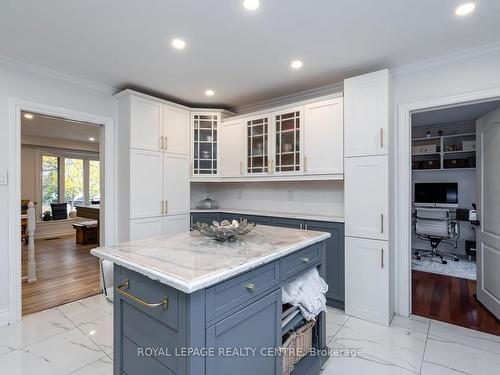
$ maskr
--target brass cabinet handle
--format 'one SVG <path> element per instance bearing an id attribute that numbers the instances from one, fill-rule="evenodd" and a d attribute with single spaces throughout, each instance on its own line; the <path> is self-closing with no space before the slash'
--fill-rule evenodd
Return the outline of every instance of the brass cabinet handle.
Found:
<path id="1" fill-rule="evenodd" d="M 167 150 L 168 146 L 168 140 L 167 136 L 164 136 L 164 144 L 163 149 L 166 150 Z"/>
<path id="2" fill-rule="evenodd" d="M 164 150 L 162 149 L 164 149 L 164 138 L 162 135 L 160 138 L 160 149 Z"/>
<path id="3" fill-rule="evenodd" d="M 246 283 L 246 288 L 251 291 L 254 291 L 256 289 L 256 285 L 253 283 L 248 283 L 247 285 Z"/>
<path id="4" fill-rule="evenodd" d="M 381 232 L 383 235 L 384 231 L 384 216 L 385 215 L 381 214 Z"/>
<path id="5" fill-rule="evenodd" d="M 308 160 L 307 156 L 304 156 L 304 171 L 307 172 L 308 166 Z"/>
<path id="6" fill-rule="evenodd" d="M 240 162 L 240 175 L 244 174 L 243 173 L 243 162 Z"/>
<path id="7" fill-rule="evenodd" d="M 144 307 L 150 308 L 163 307 L 164 311 L 168 309 L 168 298 L 166 295 L 161 302 L 155 303 L 150 303 L 146 302 L 127 291 L 129 289 L 130 283 L 128 277 L 123 284 L 121 284 L 116 287 L 117 291 L 128 298 Z"/>
<path id="8" fill-rule="evenodd" d="M 381 267 L 383 270 L 384 266 L 384 248 L 382 248 L 381 251 Z"/>
<path id="9" fill-rule="evenodd" d="M 309 263 L 310 262 L 310 258 L 306 257 L 301 257 L 300 260 L 305 263 Z"/>
<path id="10" fill-rule="evenodd" d="M 383 134 L 384 130 L 383 128 L 380 128 L 380 146 L 381 148 L 384 147 L 384 141 L 383 137 L 384 133 Z"/>
<path id="11" fill-rule="evenodd" d="M 168 212 L 168 200 L 165 200 L 164 203 L 165 208 L 164 209 L 164 213 L 167 214 Z"/>
<path id="12" fill-rule="evenodd" d="M 161 214 L 165 213 L 164 212 L 164 202 L 162 199 L 161 204 Z"/>

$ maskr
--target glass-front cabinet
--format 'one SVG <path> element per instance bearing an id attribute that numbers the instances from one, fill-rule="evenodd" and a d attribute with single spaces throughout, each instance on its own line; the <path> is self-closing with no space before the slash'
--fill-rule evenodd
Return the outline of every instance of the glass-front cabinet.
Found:
<path id="1" fill-rule="evenodd" d="M 256 174 L 269 173 L 270 169 L 269 146 L 269 117 L 268 116 L 246 120 L 247 148 L 247 174 Z"/>
<path id="2" fill-rule="evenodd" d="M 275 138 L 274 161 L 272 168 L 273 172 L 279 173 L 286 172 L 296 172 L 301 171 L 302 146 L 303 136 L 302 130 L 303 126 L 302 121 L 302 109 L 298 108 L 274 114 L 275 128 Z"/>
<path id="3" fill-rule="evenodd" d="M 220 115 L 216 113 L 194 113 L 192 118 L 193 124 L 193 159 L 192 174 L 195 176 L 199 176 L 218 175 L 218 152 L 217 148 L 218 142 L 218 127 L 220 120 Z"/>

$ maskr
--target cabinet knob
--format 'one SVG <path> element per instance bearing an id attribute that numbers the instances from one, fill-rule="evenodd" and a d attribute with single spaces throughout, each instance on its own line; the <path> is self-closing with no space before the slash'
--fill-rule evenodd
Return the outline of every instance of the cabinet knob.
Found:
<path id="1" fill-rule="evenodd" d="M 254 291 L 256 289 L 256 285 L 253 283 L 248 283 L 247 285 L 246 283 L 246 288 L 251 291 Z"/>
<path id="2" fill-rule="evenodd" d="M 302 262 L 307 263 L 311 262 L 310 261 L 310 258 L 306 257 L 301 257 L 303 258 L 300 258 Z"/>

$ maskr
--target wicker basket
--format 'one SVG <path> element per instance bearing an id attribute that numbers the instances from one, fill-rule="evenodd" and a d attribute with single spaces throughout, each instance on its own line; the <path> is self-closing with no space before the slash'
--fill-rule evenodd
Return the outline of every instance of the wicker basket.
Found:
<path id="1" fill-rule="evenodd" d="M 294 370 L 295 356 L 295 345 L 297 333 L 292 332 L 282 345 L 280 348 L 280 352 L 282 357 L 282 375 L 289 375 Z"/>
<path id="2" fill-rule="evenodd" d="M 296 333 L 295 346 L 295 358 L 294 362 L 296 363 L 300 361 L 303 357 L 307 356 L 310 352 L 312 347 L 312 337 L 313 329 L 315 324 L 315 320 L 311 320 L 301 327 L 297 329 Z"/>

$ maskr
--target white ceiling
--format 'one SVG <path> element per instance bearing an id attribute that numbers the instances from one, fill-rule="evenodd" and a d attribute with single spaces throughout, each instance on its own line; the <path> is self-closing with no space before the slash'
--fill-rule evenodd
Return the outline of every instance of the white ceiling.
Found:
<path id="1" fill-rule="evenodd" d="M 474 121 L 500 107 L 500 100 L 491 101 L 458 106 L 422 112 L 416 113 L 412 115 L 412 126 L 424 126 L 449 123 L 466 122 Z"/>
<path id="2" fill-rule="evenodd" d="M 60 118 L 49 117 L 36 114 L 33 114 L 33 119 L 27 119 L 22 116 L 21 119 L 21 136 L 28 136 L 49 138 L 98 144 L 100 139 L 100 127 L 95 125 L 65 120 Z M 93 137 L 96 141 L 89 142 L 89 137 Z"/>
<path id="3" fill-rule="evenodd" d="M 236 107 L 340 81 L 349 76 L 386 67 L 391 68 L 494 42 L 500 41 L 500 0 L 475 0 L 477 6 L 474 13 L 464 18 L 455 17 L 452 12 L 463 0 L 261 0 L 261 6 L 256 12 L 248 12 L 242 6 L 242 0 L 92 0 L 78 1 L 2 0 L 0 6 L 0 55 L 117 88 L 134 88 L 187 103 Z M 175 37 L 183 38 L 188 44 L 184 51 L 173 50 L 169 42 Z M 296 57 L 304 61 L 304 67 L 297 72 L 289 68 L 290 61 Z M 210 99 L 203 94 L 206 88 L 213 88 L 217 94 Z"/>

